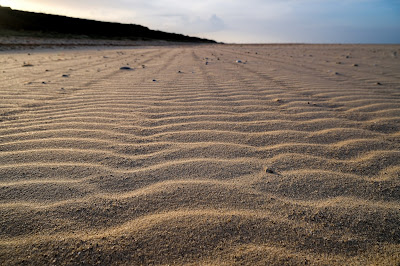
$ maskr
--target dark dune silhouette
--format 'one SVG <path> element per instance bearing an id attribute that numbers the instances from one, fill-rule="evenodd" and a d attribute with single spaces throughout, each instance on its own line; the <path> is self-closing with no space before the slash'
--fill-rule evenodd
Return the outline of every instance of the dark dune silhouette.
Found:
<path id="1" fill-rule="evenodd" d="M 180 34 L 164 32 L 150 29 L 140 25 L 105 22 L 55 15 L 14 10 L 8 7 L 4 7 L 0 6 L 0 34 L 13 34 L 40 37 L 71 37 L 101 39 L 108 39 L 149 40 L 160 40 L 186 42 L 196 42 L 215 43 L 215 41 L 196 37 L 192 37 Z"/>

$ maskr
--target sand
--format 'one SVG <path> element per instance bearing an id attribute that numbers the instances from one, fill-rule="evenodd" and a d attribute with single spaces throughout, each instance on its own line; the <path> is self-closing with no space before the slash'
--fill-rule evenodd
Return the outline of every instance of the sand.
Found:
<path id="1" fill-rule="evenodd" d="M 123 48 L 59 50 L 38 50 L 0 53 L 0 265 L 69 265 L 86 264 L 117 265 L 160 264 L 247 265 L 400 265 L 400 45 L 214 45 L 209 46 Z M 128 66 L 131 70 L 119 69 Z"/>

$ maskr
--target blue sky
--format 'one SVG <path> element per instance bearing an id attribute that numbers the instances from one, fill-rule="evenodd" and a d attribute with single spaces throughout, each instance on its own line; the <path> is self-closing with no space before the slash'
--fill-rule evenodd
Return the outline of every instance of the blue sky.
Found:
<path id="1" fill-rule="evenodd" d="M 381 0 L 251 0 L 244 1 L 234 0 L 185 0 L 89 0 L 0 0 L 0 5 L 9 6 L 15 9 L 64 15 L 108 21 L 139 24 L 155 29 L 214 39 L 223 42 L 246 43 L 295 42 L 318 43 L 400 43 L 400 0 L 385 1 Z"/>

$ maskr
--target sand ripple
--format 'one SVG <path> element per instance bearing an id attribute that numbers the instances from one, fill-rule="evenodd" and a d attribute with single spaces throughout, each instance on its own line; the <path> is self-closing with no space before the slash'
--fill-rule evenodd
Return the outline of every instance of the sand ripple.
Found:
<path id="1" fill-rule="evenodd" d="M 235 46 L 216 46 L 125 49 L 38 51 L 1 53 L 0 146 L 0 264 L 70 264 L 173 264 L 252 265 L 355 264 L 398 265 L 400 261 L 400 64 L 392 55 L 397 46 L 339 45 L 269 45 Z M 119 70 L 128 65 L 132 71 Z M 34 66 L 22 68 L 24 62 Z"/>

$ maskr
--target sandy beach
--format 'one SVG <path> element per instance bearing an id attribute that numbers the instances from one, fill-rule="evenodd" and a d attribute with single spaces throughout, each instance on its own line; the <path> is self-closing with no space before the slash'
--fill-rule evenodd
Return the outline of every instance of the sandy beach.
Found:
<path id="1" fill-rule="evenodd" d="M 0 52 L 0 265 L 183 265 L 400 265 L 400 45 L 300 45 L 216 45 L 160 47 L 26 50 Z"/>

